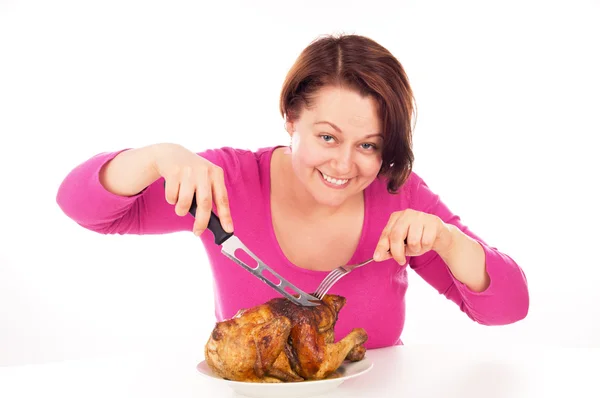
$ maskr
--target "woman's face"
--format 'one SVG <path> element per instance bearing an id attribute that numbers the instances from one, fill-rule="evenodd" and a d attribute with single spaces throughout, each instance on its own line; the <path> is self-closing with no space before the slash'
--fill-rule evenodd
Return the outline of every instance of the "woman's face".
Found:
<path id="1" fill-rule="evenodd" d="M 286 127 L 291 136 L 292 167 L 296 175 L 307 190 L 318 203 L 330 206 L 339 206 L 346 200 L 361 192 L 376 178 L 381 166 L 381 147 L 383 140 L 375 99 L 368 97 L 363 97 L 355 91 L 337 86 L 326 86 L 319 91 L 310 109 L 304 108 L 296 120 L 287 122 Z"/>

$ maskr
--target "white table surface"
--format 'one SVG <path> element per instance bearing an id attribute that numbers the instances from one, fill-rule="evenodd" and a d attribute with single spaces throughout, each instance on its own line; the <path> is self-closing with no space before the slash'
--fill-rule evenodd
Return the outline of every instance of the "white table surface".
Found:
<path id="1" fill-rule="evenodd" d="M 600 398 L 600 348 L 565 348 L 548 346 L 540 347 L 486 347 L 415 345 L 372 350 L 367 352 L 375 367 L 366 374 L 346 381 L 332 393 L 319 396 L 323 398 L 342 397 L 487 397 L 544 397 L 548 396 L 589 397 Z M 85 398 L 100 397 L 142 397 L 147 398 L 164 397 L 236 397 L 229 387 L 199 374 L 195 366 L 203 357 L 179 349 L 161 353 L 127 354 L 51 363 L 0 367 L 0 398 L 38 397 Z"/>

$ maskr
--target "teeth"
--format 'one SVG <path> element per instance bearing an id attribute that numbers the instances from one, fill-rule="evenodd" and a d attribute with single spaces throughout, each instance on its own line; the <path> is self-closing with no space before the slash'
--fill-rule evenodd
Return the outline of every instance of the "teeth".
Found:
<path id="1" fill-rule="evenodd" d="M 325 180 L 331 183 L 338 185 L 343 185 L 348 182 L 348 179 L 339 179 L 333 178 L 321 172 L 322 175 Z"/>

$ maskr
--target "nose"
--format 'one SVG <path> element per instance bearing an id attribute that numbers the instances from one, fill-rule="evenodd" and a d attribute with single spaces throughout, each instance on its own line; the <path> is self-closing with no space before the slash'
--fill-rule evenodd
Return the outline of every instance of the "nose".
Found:
<path id="1" fill-rule="evenodd" d="M 353 152 L 350 148 L 339 147 L 336 155 L 332 161 L 332 166 L 338 176 L 347 176 L 351 172 L 353 159 Z"/>

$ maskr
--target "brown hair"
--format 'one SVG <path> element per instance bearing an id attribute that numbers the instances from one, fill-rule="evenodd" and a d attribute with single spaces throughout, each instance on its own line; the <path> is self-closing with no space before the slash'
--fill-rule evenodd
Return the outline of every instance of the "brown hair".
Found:
<path id="1" fill-rule="evenodd" d="M 395 193 L 411 174 L 414 157 L 412 150 L 412 127 L 411 123 L 414 106 L 414 97 L 405 72 L 398 60 L 385 48 L 368 37 L 354 35 L 328 35 L 316 39 L 302 51 L 287 75 L 282 88 L 280 99 L 280 113 L 290 122 L 298 118 L 303 106 L 309 107 L 312 99 L 318 90 L 327 85 L 339 85 L 354 89 L 364 96 L 372 96 L 376 101 L 383 131 L 382 164 L 379 174 L 388 177 L 388 192 Z"/>

